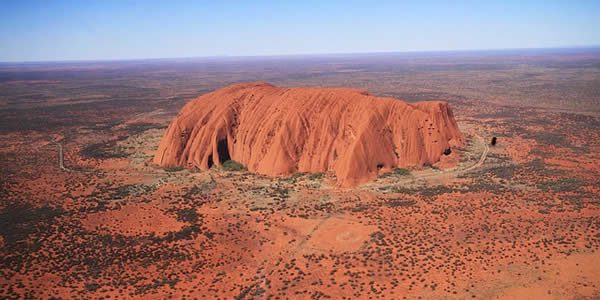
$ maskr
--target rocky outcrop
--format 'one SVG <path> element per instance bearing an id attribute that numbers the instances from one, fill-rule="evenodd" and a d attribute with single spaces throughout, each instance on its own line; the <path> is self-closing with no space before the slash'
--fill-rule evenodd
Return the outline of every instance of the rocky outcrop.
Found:
<path id="1" fill-rule="evenodd" d="M 250 171 L 271 176 L 287 175 L 296 172 L 334 172 L 340 185 L 351 186 L 362 183 L 376 177 L 378 173 L 397 167 L 423 166 L 437 162 L 447 149 L 462 144 L 462 137 L 448 104 L 442 101 L 429 101 L 410 104 L 394 98 L 377 97 L 360 90 L 343 88 L 290 88 L 278 87 L 265 83 L 246 83 L 232 85 L 201 96 L 185 105 L 167 129 L 154 158 L 155 163 L 162 166 L 178 165 L 206 170 L 214 165 L 220 165 L 225 161 L 231 159 L 244 164 Z"/>

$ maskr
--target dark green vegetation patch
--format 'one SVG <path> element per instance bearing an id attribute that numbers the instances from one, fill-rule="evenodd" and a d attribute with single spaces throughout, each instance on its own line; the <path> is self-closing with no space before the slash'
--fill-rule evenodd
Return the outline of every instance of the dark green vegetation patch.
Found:
<path id="1" fill-rule="evenodd" d="M 115 141 L 108 141 L 110 142 L 105 142 L 90 144 L 84 147 L 80 152 L 83 157 L 97 159 L 121 158 L 128 157 L 124 150 L 117 146 Z"/>
<path id="2" fill-rule="evenodd" d="M 185 169 L 181 166 L 169 166 L 164 168 L 164 170 L 167 172 L 178 172 L 183 170 Z"/>
<path id="3" fill-rule="evenodd" d="M 8 245 L 12 245 L 26 239 L 29 235 L 37 232 L 46 226 L 48 226 L 52 223 L 54 219 L 65 212 L 59 208 L 44 207 L 36 208 L 28 205 L 20 204 L 6 207 L 0 211 L 0 233 Z"/>
<path id="4" fill-rule="evenodd" d="M 538 188 L 543 191 L 562 192 L 571 192 L 580 191 L 581 187 L 585 185 L 585 182 L 579 179 L 575 178 L 559 178 L 561 179 L 550 181 L 544 181 L 537 184 Z"/>
<path id="5" fill-rule="evenodd" d="M 404 176 L 408 176 L 410 175 L 410 171 L 408 169 L 402 168 L 395 168 L 389 172 L 383 174 L 379 177 L 384 178 L 397 177 Z"/>
<path id="6" fill-rule="evenodd" d="M 386 202 L 386 205 L 390 207 L 407 207 L 414 206 L 416 203 L 416 201 L 414 200 L 396 199 L 393 199 Z"/>
<path id="7" fill-rule="evenodd" d="M 222 169 L 225 171 L 232 171 L 237 172 L 242 171 L 246 171 L 247 169 L 245 166 L 240 163 L 233 160 L 228 160 L 222 163 Z"/>
<path id="8" fill-rule="evenodd" d="M 151 129 L 162 129 L 167 127 L 165 126 L 160 124 L 139 122 L 141 123 L 134 123 L 127 125 L 127 131 L 131 134 L 138 134 Z"/>

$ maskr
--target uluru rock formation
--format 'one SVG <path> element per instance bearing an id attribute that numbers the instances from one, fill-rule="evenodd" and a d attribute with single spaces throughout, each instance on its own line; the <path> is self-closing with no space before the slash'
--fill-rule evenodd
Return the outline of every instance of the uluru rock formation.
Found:
<path id="1" fill-rule="evenodd" d="M 174 166 L 196 167 L 204 171 L 229 159 L 240 162 L 253 172 L 271 176 L 288 175 L 295 172 L 334 172 L 340 185 L 351 186 L 365 182 L 376 177 L 379 172 L 398 167 L 421 166 L 436 163 L 447 149 L 462 144 L 462 137 L 448 104 L 442 101 L 429 101 L 410 104 L 394 98 L 374 96 L 360 90 L 344 88 L 290 88 L 278 87 L 265 83 L 245 83 L 232 85 L 201 96 L 185 105 L 167 129 L 154 158 L 155 163 L 162 166 Z"/>

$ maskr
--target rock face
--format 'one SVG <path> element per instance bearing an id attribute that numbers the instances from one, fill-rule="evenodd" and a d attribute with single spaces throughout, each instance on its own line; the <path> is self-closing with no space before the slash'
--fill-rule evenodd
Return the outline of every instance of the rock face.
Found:
<path id="1" fill-rule="evenodd" d="M 186 104 L 167 129 L 154 158 L 154 163 L 163 166 L 197 167 L 203 171 L 230 159 L 240 162 L 253 172 L 272 176 L 287 175 L 296 172 L 334 172 L 340 186 L 353 186 L 375 178 L 379 173 L 397 167 L 421 166 L 436 163 L 448 148 L 462 145 L 462 137 L 448 104 L 441 101 L 430 101 L 409 104 L 393 98 L 376 97 L 359 90 L 343 88 L 283 88 L 264 83 L 245 83 L 232 85 L 202 96 Z"/>

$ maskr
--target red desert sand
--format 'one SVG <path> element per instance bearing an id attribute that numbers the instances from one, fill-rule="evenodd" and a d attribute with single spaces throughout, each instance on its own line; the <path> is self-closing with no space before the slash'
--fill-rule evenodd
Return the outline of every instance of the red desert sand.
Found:
<path id="1" fill-rule="evenodd" d="M 186 104 L 170 125 L 154 158 L 155 163 L 162 166 L 174 166 L 195 167 L 204 170 L 230 159 L 245 165 L 250 171 L 271 176 L 288 175 L 295 172 L 334 172 L 340 186 L 352 186 L 374 179 L 379 173 L 398 167 L 418 167 L 436 163 L 448 148 L 462 146 L 462 137 L 448 104 L 442 101 L 429 101 L 410 104 L 394 98 L 373 96 L 364 91 L 344 88 L 290 88 L 278 87 L 265 83 L 246 83 L 232 85 L 202 96 Z"/>

